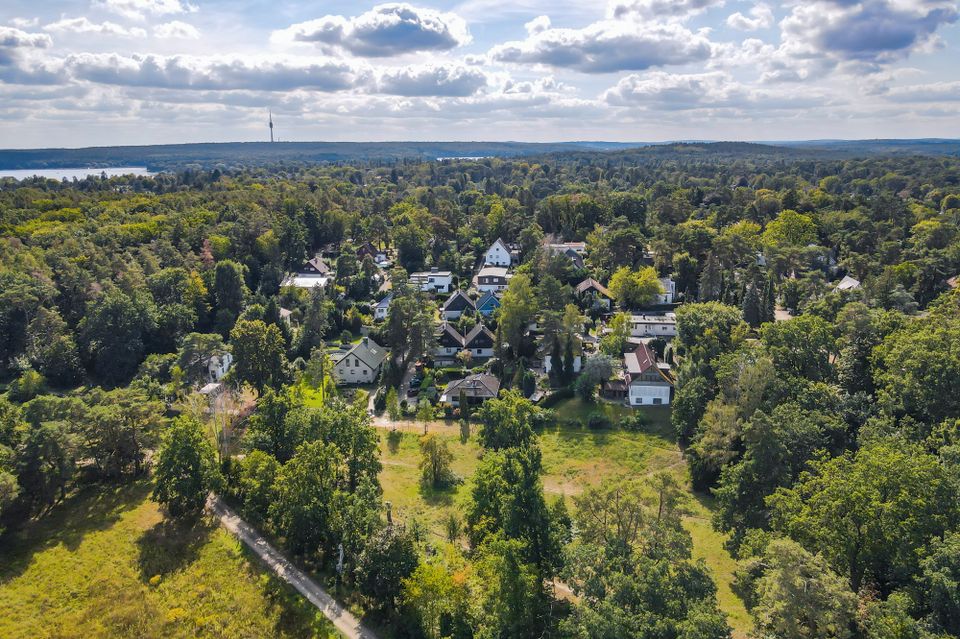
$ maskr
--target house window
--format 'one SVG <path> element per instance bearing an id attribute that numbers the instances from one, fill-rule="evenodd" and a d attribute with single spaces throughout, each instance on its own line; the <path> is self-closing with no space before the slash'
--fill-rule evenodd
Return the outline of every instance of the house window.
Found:
<path id="1" fill-rule="evenodd" d="M 355 358 L 355 364 L 353 364 L 357 367 L 361 366 L 360 365 L 359 359 Z"/>
<path id="2" fill-rule="evenodd" d="M 365 375 L 367 375 L 367 371 L 365 368 L 363 371 L 362 369 L 362 374 Z"/>
<path id="3" fill-rule="evenodd" d="M 661 405 L 662 403 L 662 398 L 656 397 L 658 398 L 653 398 L 653 404 L 656 405 Z"/>

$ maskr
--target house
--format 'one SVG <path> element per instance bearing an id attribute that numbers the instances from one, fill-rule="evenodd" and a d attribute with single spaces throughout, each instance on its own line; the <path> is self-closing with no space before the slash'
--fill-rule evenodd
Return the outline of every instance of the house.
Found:
<path id="1" fill-rule="evenodd" d="M 463 349 L 469 350 L 474 359 L 487 359 L 494 356 L 495 337 L 491 331 L 481 323 L 477 323 L 474 327 L 463 339 Z"/>
<path id="2" fill-rule="evenodd" d="M 545 239 L 544 246 L 549 253 L 554 254 L 560 254 L 566 256 L 574 265 L 578 269 L 584 269 L 584 257 L 586 250 L 586 242 L 559 242 L 551 241 L 551 237 Z"/>
<path id="3" fill-rule="evenodd" d="M 510 248 L 499 237 L 488 249 L 484 255 L 484 265 L 508 267 L 512 265 L 512 256 Z"/>
<path id="4" fill-rule="evenodd" d="M 451 271 L 440 271 L 435 267 L 428 271 L 412 273 L 409 278 L 410 282 L 415 285 L 419 286 L 422 291 L 438 293 L 449 293 L 452 283 L 453 276 Z"/>
<path id="5" fill-rule="evenodd" d="M 839 282 L 834 289 L 835 292 L 849 291 L 858 289 L 861 285 L 860 281 L 846 274 Z"/>
<path id="6" fill-rule="evenodd" d="M 657 364 L 655 352 L 648 346 L 642 343 L 637 345 L 635 350 L 625 353 L 623 359 L 627 389 L 627 399 L 630 406 L 651 405 L 669 405 L 671 391 L 673 383 L 667 372 L 670 368 L 665 364 Z"/>
<path id="7" fill-rule="evenodd" d="M 367 384 L 374 383 L 379 377 L 383 364 L 387 357 L 387 350 L 377 344 L 368 337 L 363 337 L 359 342 L 353 345 L 346 350 L 342 349 L 331 354 L 331 358 L 333 365 L 333 376 L 338 384 Z"/>
<path id="8" fill-rule="evenodd" d="M 576 295 L 591 308 L 609 309 L 613 299 L 612 293 L 604 286 L 599 282 L 592 278 L 587 278 L 578 284 L 575 290 Z"/>
<path id="9" fill-rule="evenodd" d="M 446 322 L 442 322 L 437 330 L 437 347 L 434 352 L 434 356 L 437 362 L 451 362 L 455 361 L 457 354 L 464 349 L 464 338 L 453 326 Z"/>
<path id="10" fill-rule="evenodd" d="M 389 307 L 393 298 L 393 293 L 389 292 L 386 296 L 381 299 L 374 307 L 374 320 L 386 320 L 389 311 Z"/>
<path id="11" fill-rule="evenodd" d="M 466 312 L 474 313 L 477 309 L 473 301 L 463 292 L 459 290 L 453 293 L 444 303 L 441 308 L 441 314 L 444 320 L 449 321 L 453 321 L 458 319 Z"/>
<path id="12" fill-rule="evenodd" d="M 327 275 L 298 273 L 286 278 L 283 283 L 283 286 L 292 286 L 298 288 L 312 289 L 317 286 L 323 288 L 327 286 L 333 279 L 332 275 L 328 274 Z"/>
<path id="13" fill-rule="evenodd" d="M 499 298 L 492 292 L 486 292 L 477 300 L 475 304 L 477 312 L 486 317 L 490 317 L 501 304 Z"/>
<path id="14" fill-rule="evenodd" d="M 949 288 L 954 289 L 960 288 L 960 275 L 948 279 L 946 282 Z"/>
<path id="15" fill-rule="evenodd" d="M 475 405 L 497 397 L 500 387 L 500 382 L 495 376 L 487 374 L 475 374 L 462 379 L 449 382 L 440 397 L 440 402 L 455 407 L 459 406 L 461 391 L 469 404 Z"/>
<path id="16" fill-rule="evenodd" d="M 556 254 L 563 255 L 571 260 L 575 268 L 583 270 L 585 266 L 583 258 L 585 247 L 585 243 L 562 243 L 560 244 L 550 244 L 546 245 L 547 251 L 552 254 Z"/>
<path id="17" fill-rule="evenodd" d="M 373 259 L 375 263 L 380 263 L 388 260 L 385 250 L 378 249 L 370 242 L 365 242 L 357 248 L 357 257 L 361 262 L 366 256 L 370 256 Z"/>
<path id="18" fill-rule="evenodd" d="M 291 326 L 292 324 L 292 310 L 281 307 L 279 309 L 279 317 L 286 325 Z"/>
<path id="19" fill-rule="evenodd" d="M 305 262 L 299 271 L 300 275 L 331 275 L 332 273 L 331 268 L 318 256 L 315 257 Z"/>
<path id="20" fill-rule="evenodd" d="M 676 316 L 673 312 L 663 314 L 635 315 L 630 316 L 630 324 L 631 336 L 636 337 L 671 337 L 676 336 L 677 332 L 676 325 Z"/>
<path id="21" fill-rule="evenodd" d="M 228 372 L 233 362 L 233 358 L 231 352 L 224 352 L 213 355 L 207 359 L 206 365 L 207 371 L 207 382 L 219 382 Z"/>
<path id="22" fill-rule="evenodd" d="M 476 289 L 482 293 L 491 292 L 501 292 L 507 289 L 511 277 L 506 267 L 484 266 L 473 279 L 473 284 Z"/>
<path id="23" fill-rule="evenodd" d="M 663 293 L 657 294 L 656 303 L 660 305 L 668 305 L 673 304 L 676 294 L 676 283 L 669 277 L 665 277 L 659 279 Z"/>

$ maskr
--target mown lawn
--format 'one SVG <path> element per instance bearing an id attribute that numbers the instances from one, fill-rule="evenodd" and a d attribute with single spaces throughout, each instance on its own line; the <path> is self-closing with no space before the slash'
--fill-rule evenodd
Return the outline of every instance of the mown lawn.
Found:
<path id="1" fill-rule="evenodd" d="M 149 495 L 150 485 L 143 481 L 119 487 L 90 486 L 55 509 L 51 514 L 0 541 L 0 637 L 32 639 L 51 637 L 338 637 L 331 624 L 293 590 L 262 569 L 244 548 L 212 520 L 202 520 L 188 526 L 166 523 Z"/>
<path id="2" fill-rule="evenodd" d="M 632 410 L 616 404 L 585 405 L 578 399 L 570 399 L 553 408 L 564 422 L 551 425 L 539 434 L 543 454 L 544 488 L 548 496 L 565 496 L 569 507 L 574 508 L 572 497 L 582 492 L 585 487 L 613 477 L 641 478 L 662 470 L 674 473 L 680 481 L 689 486 L 687 466 L 669 427 L 669 408 L 647 409 L 648 425 L 636 432 L 615 428 L 597 431 L 571 424 L 570 420 L 583 418 L 594 410 L 610 411 L 610 418 L 617 423 Z M 419 435 L 415 433 L 381 431 L 382 472 L 381 477 L 385 500 L 392 502 L 394 515 L 403 522 L 415 517 L 435 535 L 445 537 L 443 524 L 450 511 L 463 518 L 463 505 L 470 491 L 470 479 L 478 463 L 481 450 L 474 435 L 477 425 L 473 423 L 471 436 L 464 442 L 451 428 L 435 433 L 446 441 L 454 455 L 453 469 L 463 480 L 458 486 L 440 492 L 421 488 L 419 481 Z M 750 628 L 749 616 L 741 602 L 730 590 L 735 563 L 723 547 L 724 537 L 713 530 L 710 524 L 710 501 L 691 493 L 684 525 L 693 537 L 695 558 L 703 558 L 717 579 L 720 604 L 739 637 L 745 637 Z"/>

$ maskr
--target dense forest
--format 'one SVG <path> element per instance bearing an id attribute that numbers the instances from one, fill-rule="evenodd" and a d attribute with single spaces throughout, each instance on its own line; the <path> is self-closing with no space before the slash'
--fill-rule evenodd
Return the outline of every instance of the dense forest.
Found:
<path id="1" fill-rule="evenodd" d="M 78 486 L 124 483 L 152 472 L 155 497 L 172 519 L 195 515 L 214 489 L 306 566 L 339 574 L 360 607 L 397 637 L 718 639 L 732 635 L 713 578 L 680 522 L 687 486 L 712 505 L 713 523 L 738 565 L 733 587 L 753 618 L 753 636 L 767 638 L 935 639 L 960 636 L 960 222 L 960 158 L 918 155 L 825 158 L 803 149 L 775 153 L 748 145 L 678 145 L 647 150 L 565 152 L 534 157 L 193 169 L 140 177 L 0 181 L 0 426 L 0 530 L 11 536 L 24 521 L 48 516 Z M 396 393 L 409 369 L 435 349 L 439 298 L 410 283 L 416 272 L 449 271 L 463 291 L 497 238 L 515 249 L 519 262 L 492 318 L 462 317 L 456 327 L 464 335 L 482 322 L 494 336 L 496 357 L 482 370 L 498 377 L 504 390 L 473 412 L 440 406 L 441 368 L 425 374 L 417 416 L 475 422 L 482 452 L 462 514 L 439 542 L 410 522 L 394 522 L 383 498 L 377 431 L 364 390 L 337 387 L 330 378 L 331 346 L 368 337 L 391 351 L 370 401 L 377 411 L 403 412 Z M 649 306 L 664 276 L 676 283 L 676 338 L 650 344 L 672 371 L 671 423 L 687 464 L 683 481 L 666 473 L 601 482 L 568 499 L 545 496 L 540 432 L 558 418 L 551 401 L 575 395 L 592 404 L 624 351 L 629 313 Z M 224 382 L 251 400 L 219 415 L 196 405 L 210 357 L 230 352 L 234 363 Z M 428 435 L 421 440 L 423 481 L 437 487 L 454 481 L 444 445 Z M 309 289 L 289 286 L 288 276 L 317 254 L 328 260 L 333 284 Z M 574 288 L 588 277 L 607 284 L 618 307 L 607 312 L 583 305 Z M 536 380 L 527 364 L 545 349 L 557 364 L 548 377 Z M 546 248 L 550 242 L 586 244 L 581 264 Z M 592 428 L 644 429 L 643 411 L 636 417 Z M 373 317 L 388 283 L 393 297 L 384 322 Z M 391 264 L 377 264 L 365 244 L 389 255 Z M 584 365 L 577 371 L 571 362 L 583 341 Z M 538 405 L 529 399 L 535 386 L 548 396 Z M 306 400 L 303 388 L 321 393 L 319 404 Z"/>

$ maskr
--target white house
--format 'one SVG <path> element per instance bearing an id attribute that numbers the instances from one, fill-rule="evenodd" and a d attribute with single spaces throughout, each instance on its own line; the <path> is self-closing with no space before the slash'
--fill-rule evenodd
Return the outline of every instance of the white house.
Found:
<path id="1" fill-rule="evenodd" d="M 368 384 L 373 383 L 378 379 L 388 351 L 366 336 L 361 341 L 346 350 L 342 349 L 331 354 L 331 358 L 333 365 L 333 376 L 338 384 Z"/>
<path id="2" fill-rule="evenodd" d="M 389 307 L 393 298 L 393 294 L 391 291 L 374 306 L 374 316 L 375 320 L 386 320 L 389 311 Z"/>
<path id="3" fill-rule="evenodd" d="M 475 374 L 459 380 L 454 380 L 448 383 L 439 399 L 441 403 L 447 404 L 453 407 L 458 407 L 461 391 L 469 404 L 474 405 L 480 404 L 487 400 L 496 398 L 500 389 L 500 382 L 495 376 L 488 374 Z"/>
<path id="4" fill-rule="evenodd" d="M 484 264 L 492 266 L 501 266 L 508 267 L 512 265 L 512 257 L 510 249 L 499 237 L 488 249 L 484 255 Z"/>
<path id="5" fill-rule="evenodd" d="M 211 356 L 207 361 L 207 382 L 219 382 L 227 373 L 232 365 L 233 359 L 232 354 L 228 352 L 225 352 Z"/>
<path id="6" fill-rule="evenodd" d="M 482 293 L 493 292 L 500 292 L 507 289 L 511 276 L 506 267 L 488 266 L 484 266 L 473 279 L 473 284 L 476 289 Z"/>
<path id="7" fill-rule="evenodd" d="M 669 368 L 664 364 L 658 364 L 654 352 L 644 344 L 639 344 L 635 350 L 624 354 L 624 365 L 628 390 L 627 401 L 631 406 L 652 405 L 669 405 L 672 386 L 672 381 L 666 372 Z"/>
<path id="8" fill-rule="evenodd" d="M 667 313 L 660 315 L 631 315 L 630 322 L 631 336 L 636 337 L 664 337 L 664 338 L 676 336 L 677 332 L 676 325 L 676 315 L 673 313 Z"/>
<path id="9" fill-rule="evenodd" d="M 663 293 L 657 295 L 657 304 L 664 305 L 674 304 L 676 292 L 676 283 L 669 277 L 660 278 L 660 283 L 663 291 Z"/>
<path id="10" fill-rule="evenodd" d="M 419 286 L 422 291 L 440 293 L 448 293 L 452 285 L 452 278 L 453 276 L 451 271 L 440 271 L 435 267 L 428 271 L 412 273 L 409 278 L 411 283 Z"/>

